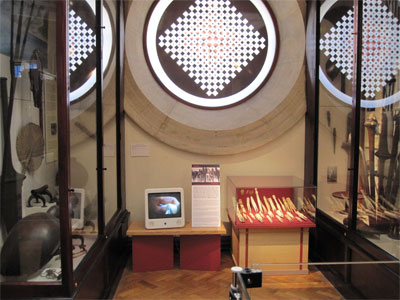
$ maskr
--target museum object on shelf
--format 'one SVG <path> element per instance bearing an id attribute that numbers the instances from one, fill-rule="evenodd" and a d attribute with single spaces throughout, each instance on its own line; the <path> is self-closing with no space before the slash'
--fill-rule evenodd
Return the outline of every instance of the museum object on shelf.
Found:
<path id="1" fill-rule="evenodd" d="M 32 200 L 37 200 L 33 202 L 36 203 L 40 203 L 40 199 L 41 200 L 43 204 L 42 207 L 46 207 L 46 200 L 44 196 L 47 196 L 49 201 L 47 202 L 51 203 L 55 202 L 55 200 L 52 195 L 48 189 L 48 185 L 45 185 L 41 187 L 36 189 L 31 190 L 31 194 L 27 202 L 27 207 L 32 207 Z"/>
<path id="2" fill-rule="evenodd" d="M 60 227 L 59 220 L 53 216 L 47 213 L 35 213 L 29 215 L 18 221 L 9 234 L 1 250 L 1 274 L 8 276 L 26 276 L 31 275 L 38 271 L 49 262 L 59 249 L 60 245 L 60 239 L 59 235 Z"/>

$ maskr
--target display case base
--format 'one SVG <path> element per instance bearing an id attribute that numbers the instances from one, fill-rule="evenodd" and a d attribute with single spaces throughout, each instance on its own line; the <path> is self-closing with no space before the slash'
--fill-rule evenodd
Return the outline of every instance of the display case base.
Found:
<path id="1" fill-rule="evenodd" d="M 263 229 L 238 229 L 232 226 L 232 256 L 235 264 L 242 267 L 257 268 L 261 269 L 264 275 L 270 275 L 308 274 L 308 267 L 302 263 L 308 263 L 308 252 L 309 228 L 291 228 L 271 229 L 267 228 Z"/>

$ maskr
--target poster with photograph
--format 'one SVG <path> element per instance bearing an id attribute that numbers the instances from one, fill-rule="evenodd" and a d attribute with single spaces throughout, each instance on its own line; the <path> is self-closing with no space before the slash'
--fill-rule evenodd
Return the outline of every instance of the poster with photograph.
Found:
<path id="1" fill-rule="evenodd" d="M 192 165 L 192 227 L 219 227 L 221 223 L 220 202 L 220 165 Z"/>

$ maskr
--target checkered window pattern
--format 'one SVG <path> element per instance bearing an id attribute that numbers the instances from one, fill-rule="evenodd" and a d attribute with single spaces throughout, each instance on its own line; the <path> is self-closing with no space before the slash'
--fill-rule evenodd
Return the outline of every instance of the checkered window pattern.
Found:
<path id="1" fill-rule="evenodd" d="M 391 80 L 395 77 L 400 68 L 400 28 L 399 21 L 380 0 L 363 1 L 363 26 L 362 49 L 362 66 L 361 70 L 362 90 L 367 98 L 372 98 Z M 325 35 L 320 41 L 320 48 L 323 52 L 350 81 L 353 76 L 353 33 L 354 13 L 352 8 Z"/>
<path id="2" fill-rule="evenodd" d="M 196 0 L 165 32 L 158 36 L 158 44 L 208 96 L 216 96 L 250 63 L 267 45 L 267 41 L 249 22 L 230 1 L 222 0 L 209 1 L 203 0 Z"/>
<path id="3" fill-rule="evenodd" d="M 69 66 L 70 74 L 76 70 L 82 64 L 85 59 L 87 59 L 88 55 L 94 51 L 96 44 L 96 39 L 95 34 L 74 10 L 70 8 L 69 15 Z"/>

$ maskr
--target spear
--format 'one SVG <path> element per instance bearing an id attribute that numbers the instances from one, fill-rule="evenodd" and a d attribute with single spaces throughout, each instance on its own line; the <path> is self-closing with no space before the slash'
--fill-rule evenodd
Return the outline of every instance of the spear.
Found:
<path id="1" fill-rule="evenodd" d="M 388 142 L 387 138 L 388 134 L 387 125 L 388 127 L 387 117 L 386 113 L 382 110 L 381 121 L 381 132 L 379 136 L 379 144 L 377 152 L 375 152 L 375 154 L 378 158 L 378 194 L 380 195 L 384 195 L 384 183 L 383 185 L 384 177 L 384 169 L 385 161 L 391 157 L 391 156 L 388 150 Z"/>
<path id="2" fill-rule="evenodd" d="M 396 195 L 392 193 L 392 190 L 393 180 L 396 184 L 396 181 L 394 181 L 396 166 L 396 159 L 398 152 L 398 147 L 400 132 L 400 112 L 398 112 L 394 117 L 393 119 L 395 128 L 394 129 L 394 133 L 393 137 L 391 153 L 390 160 L 388 178 L 387 183 L 385 191 L 386 199 L 387 199 L 392 203 L 394 204 L 396 200 Z"/>
<path id="3" fill-rule="evenodd" d="M 391 193 L 391 199 L 397 200 L 396 199 L 396 197 L 398 193 L 400 182 L 400 153 L 397 157 L 397 165 L 396 170 L 394 176 L 394 182 Z"/>
<path id="4" fill-rule="evenodd" d="M 333 128 L 333 133 L 332 131 L 333 139 L 333 152 L 335 155 L 336 147 L 336 139 L 337 135 L 336 132 L 336 128 Z"/>
<path id="5" fill-rule="evenodd" d="M 375 115 L 372 114 L 367 120 L 364 124 L 364 125 L 367 129 L 368 133 L 369 151 L 369 160 L 370 188 L 370 194 L 371 198 L 375 199 L 375 180 L 374 159 L 374 150 L 375 134 L 378 123 L 376 119 Z"/>
<path id="6" fill-rule="evenodd" d="M 7 93 L 6 80 L 1 79 L 1 98 L 3 115 L 4 148 L 3 157 L 3 161 L 0 184 L 0 203 L 2 222 L 5 227 L 5 232 L 8 233 L 21 216 L 21 205 L 22 183 L 25 178 L 24 174 L 19 174 L 14 168 L 12 163 L 11 144 L 10 132 L 15 94 L 17 80 L 16 71 L 16 61 L 19 65 L 23 58 L 27 36 L 33 12 L 35 1 L 32 2 L 27 24 L 21 46 L 22 28 L 22 23 L 24 7 L 24 1 L 20 2 L 19 16 L 16 40 L 14 46 L 14 17 L 15 1 L 11 1 L 11 8 L 10 61 L 10 74 L 11 78 L 9 100 Z"/>

